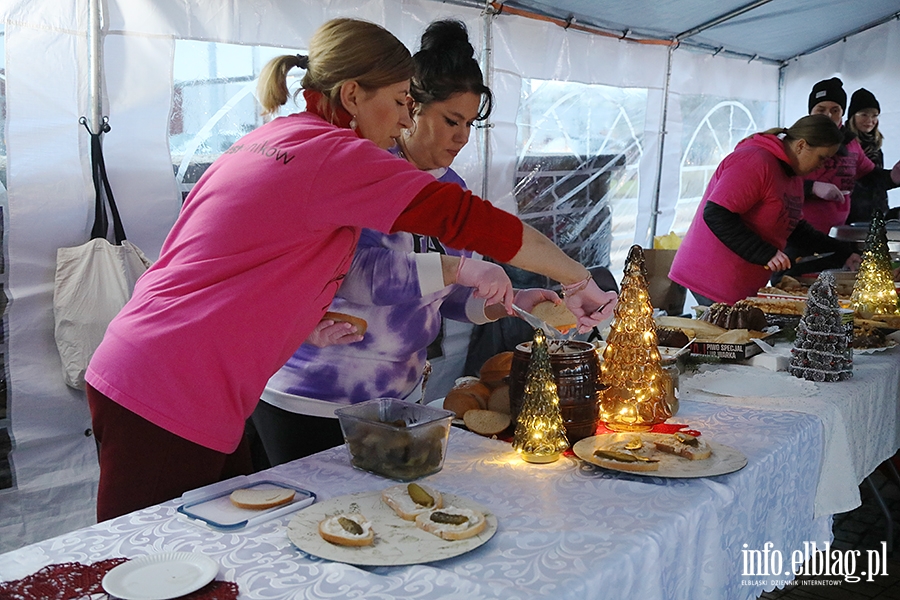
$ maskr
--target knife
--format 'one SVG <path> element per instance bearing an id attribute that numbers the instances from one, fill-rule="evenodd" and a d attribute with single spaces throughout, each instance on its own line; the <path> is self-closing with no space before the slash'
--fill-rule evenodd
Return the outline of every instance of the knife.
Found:
<path id="1" fill-rule="evenodd" d="M 815 254 L 808 256 L 798 257 L 793 261 L 793 265 L 796 265 L 804 263 L 822 259 L 827 258 L 835 254 L 835 252 L 827 252 L 823 253 Z"/>
<path id="2" fill-rule="evenodd" d="M 514 304 L 513 303 L 512 307 L 516 314 L 530 325 L 533 327 L 541 330 L 546 334 L 548 338 L 559 340 L 565 339 L 564 338 L 563 334 L 558 330 L 543 320 L 526 311 Z"/>

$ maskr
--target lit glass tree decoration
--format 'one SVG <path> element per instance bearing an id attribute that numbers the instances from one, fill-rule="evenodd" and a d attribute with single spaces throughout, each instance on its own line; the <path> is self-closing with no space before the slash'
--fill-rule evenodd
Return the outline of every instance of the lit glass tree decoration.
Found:
<path id="1" fill-rule="evenodd" d="M 882 213 L 876 209 L 873 214 L 866 241 L 861 263 L 851 297 L 851 305 L 854 310 L 864 316 L 875 314 L 898 314 L 898 297 L 893 279 L 885 223 Z"/>
<path id="2" fill-rule="evenodd" d="M 617 431 L 646 431 L 672 416 L 666 397 L 666 375 L 661 367 L 656 330 L 648 288 L 642 248 L 635 244 L 629 251 L 619 297 L 603 357 L 600 379 L 606 387 L 600 393 L 600 420 L 606 423 L 608 428 Z"/>
<path id="3" fill-rule="evenodd" d="M 565 434 L 564 422 L 561 415 L 556 383 L 551 369 L 548 346 L 544 332 L 535 328 L 530 360 L 523 393 L 523 404 L 517 419 L 513 442 L 513 446 L 527 462 L 538 463 L 547 463 L 555 461 L 570 446 Z"/>

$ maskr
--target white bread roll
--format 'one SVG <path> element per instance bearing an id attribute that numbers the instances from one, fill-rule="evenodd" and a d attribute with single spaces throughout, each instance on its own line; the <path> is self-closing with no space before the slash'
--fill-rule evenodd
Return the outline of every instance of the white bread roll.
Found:
<path id="1" fill-rule="evenodd" d="M 360 513 L 345 513 L 326 518 L 319 523 L 318 528 L 319 535 L 328 542 L 339 545 L 348 546 L 364 546 L 371 545 L 374 540 L 374 531 L 369 521 Z M 351 531 L 341 523 L 341 519 L 345 519 L 358 526 L 358 532 Z M 350 526 L 351 530 L 355 528 Z"/>
<path id="2" fill-rule="evenodd" d="M 509 415 L 511 412 L 511 407 L 509 391 L 509 385 L 504 384 L 494 389 L 488 401 L 487 409 Z"/>
<path id="3" fill-rule="evenodd" d="M 277 488 L 275 489 L 238 489 L 233 491 L 230 496 L 230 500 L 237 508 L 256 510 L 262 510 L 286 504 L 292 501 L 295 495 L 295 491 L 285 488 Z"/>
<path id="4" fill-rule="evenodd" d="M 486 518 L 479 512 L 469 509 L 448 506 L 443 508 L 425 512 L 416 517 L 416 526 L 445 540 L 458 540 L 465 539 L 475 536 L 486 528 Z M 440 515 L 448 515 L 452 517 L 465 517 L 465 522 L 458 524 L 439 522 Z"/>
<path id="5" fill-rule="evenodd" d="M 443 500 L 440 492 L 424 484 L 411 483 L 396 485 L 386 489 L 382 493 L 382 500 L 393 509 L 395 513 L 403 519 L 411 521 L 415 520 L 419 514 L 443 507 Z M 432 504 L 421 504 L 411 497 L 410 486 L 416 486 L 432 499 Z"/>

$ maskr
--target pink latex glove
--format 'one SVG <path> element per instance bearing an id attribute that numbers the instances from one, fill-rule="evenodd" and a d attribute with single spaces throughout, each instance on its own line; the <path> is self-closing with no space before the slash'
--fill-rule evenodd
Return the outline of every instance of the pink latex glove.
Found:
<path id="1" fill-rule="evenodd" d="M 336 322 L 330 319 L 323 319 L 318 323 L 313 331 L 304 342 L 320 348 L 333 345 L 345 345 L 358 342 L 363 340 L 363 336 L 356 333 L 356 328 L 353 324 L 346 322 Z"/>
<path id="2" fill-rule="evenodd" d="M 551 301 L 555 304 L 559 304 L 563 301 L 556 293 L 550 290 L 537 288 L 518 290 L 515 294 L 513 303 L 517 306 L 525 311 L 530 313 L 536 305 L 546 301 Z"/>
<path id="3" fill-rule="evenodd" d="M 895 185 L 900 185 L 900 161 L 898 161 L 893 167 L 891 171 L 891 178 Z"/>
<path id="4" fill-rule="evenodd" d="M 844 265 L 845 269 L 852 271 L 856 271 L 860 268 L 862 258 L 859 254 L 854 253 L 849 256 Z"/>
<path id="5" fill-rule="evenodd" d="M 791 267 L 791 260 L 780 250 L 776 250 L 776 254 L 767 262 L 767 268 L 774 272 L 786 270 Z"/>
<path id="6" fill-rule="evenodd" d="M 816 181 L 812 185 L 812 193 L 819 198 L 829 201 L 838 202 L 842 202 L 846 199 L 844 193 L 836 186 L 834 184 Z"/>
<path id="7" fill-rule="evenodd" d="M 617 294 L 611 291 L 607 292 L 601 291 L 592 277 L 583 288 L 566 293 L 564 300 L 568 308 L 578 319 L 579 333 L 584 333 L 596 326 L 611 318 L 617 301 Z"/>
<path id="8" fill-rule="evenodd" d="M 503 304 L 508 314 L 513 314 L 512 307 L 514 293 L 510 279 L 499 265 L 483 261 L 461 257 L 457 271 L 456 283 L 468 287 L 475 288 L 474 297 L 484 298 L 486 305 L 495 304 Z"/>

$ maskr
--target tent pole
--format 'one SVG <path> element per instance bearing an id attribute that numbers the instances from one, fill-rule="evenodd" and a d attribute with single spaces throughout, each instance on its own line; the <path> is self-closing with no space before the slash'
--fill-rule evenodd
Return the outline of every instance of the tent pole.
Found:
<path id="1" fill-rule="evenodd" d="M 669 91 L 672 69 L 674 51 L 678 44 L 673 44 L 668 47 L 666 67 L 666 73 L 663 90 L 663 97 L 661 121 L 659 131 L 658 156 L 655 189 L 652 201 L 649 228 L 649 239 L 645 240 L 645 247 L 652 248 L 653 239 L 656 235 L 659 210 L 664 151 L 667 123 L 669 96 Z"/>
<path id="2" fill-rule="evenodd" d="M 101 0 L 89 0 L 89 28 L 87 33 L 89 57 L 89 74 L 91 121 L 90 119 L 91 131 L 95 133 L 100 133 L 102 126 L 102 100 L 101 67 L 102 52 L 101 47 Z"/>
<path id="3" fill-rule="evenodd" d="M 481 62 L 486 85 L 492 88 L 493 82 L 492 39 L 492 25 L 495 12 L 489 0 L 486 0 L 483 12 L 483 33 Z M 492 127 L 490 117 L 478 127 L 481 134 L 480 140 L 482 148 L 482 175 L 481 198 L 488 198 L 489 188 L 489 179 L 491 159 L 490 140 L 490 131 Z"/>

